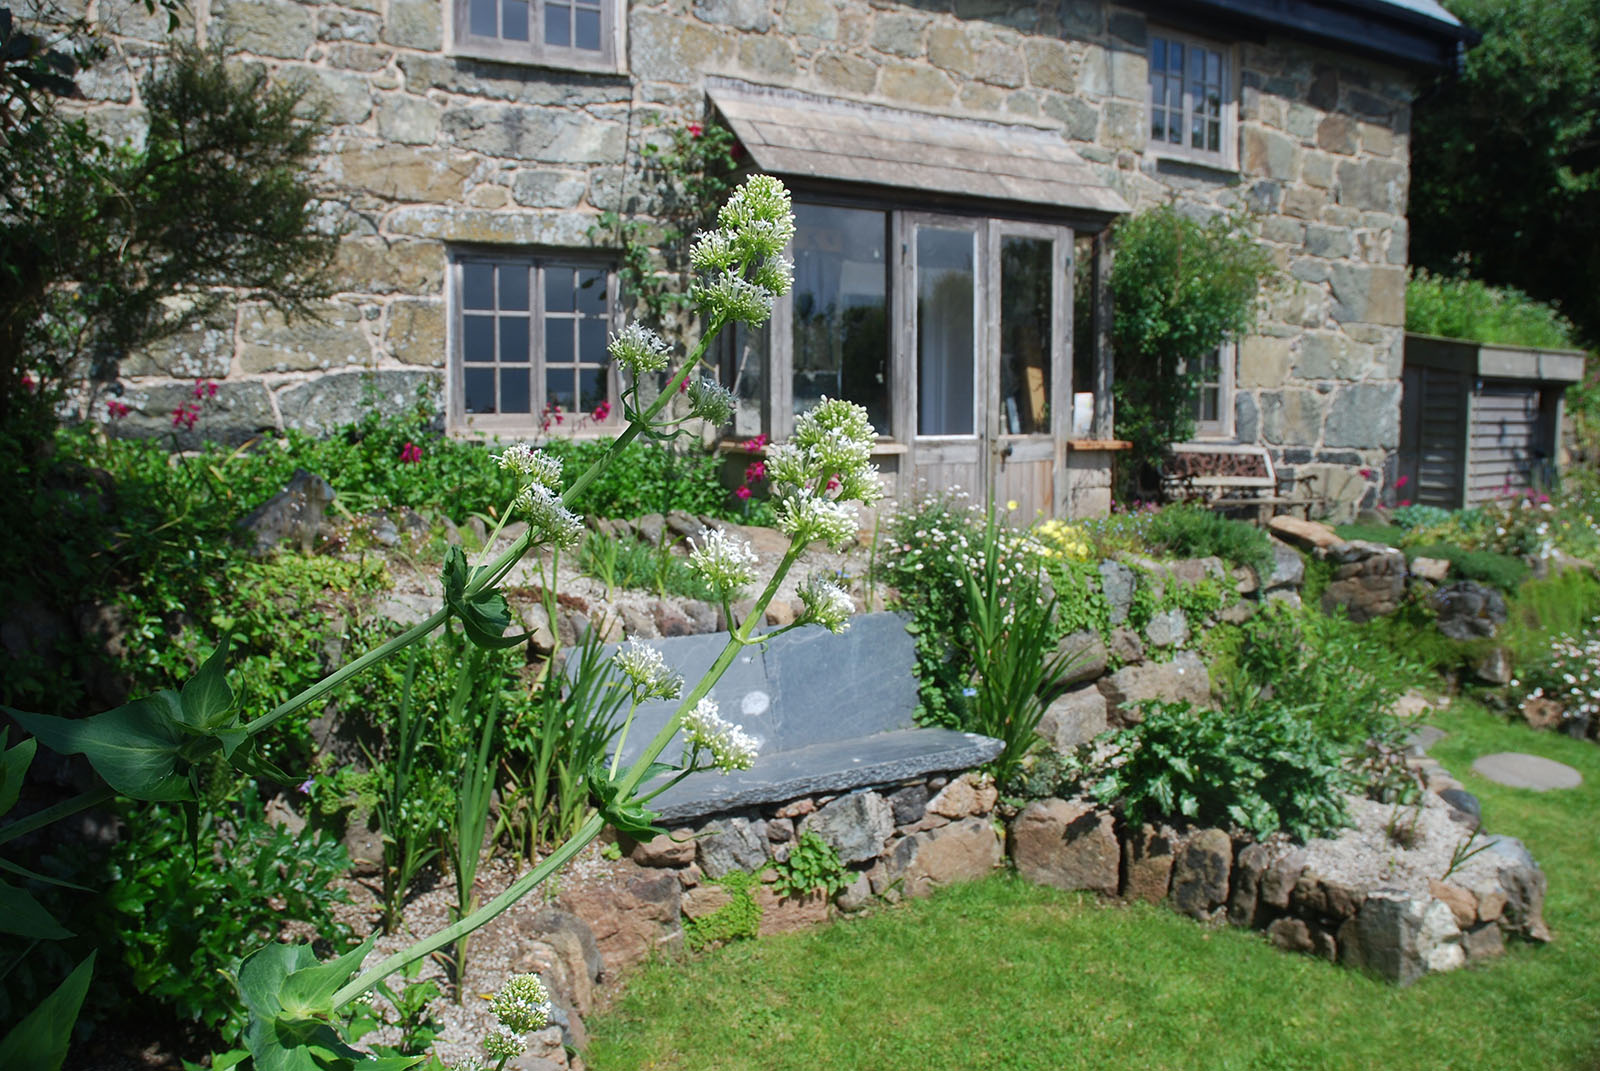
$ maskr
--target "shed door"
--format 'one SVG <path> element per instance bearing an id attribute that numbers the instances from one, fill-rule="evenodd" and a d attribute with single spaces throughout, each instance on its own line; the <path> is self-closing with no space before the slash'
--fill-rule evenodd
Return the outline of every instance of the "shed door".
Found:
<path id="1" fill-rule="evenodd" d="M 1550 453 L 1545 447 L 1540 416 L 1540 390 L 1536 385 L 1505 381 L 1484 381 L 1473 398 L 1467 506 L 1526 490 L 1533 486 L 1536 476 L 1542 477 Z"/>

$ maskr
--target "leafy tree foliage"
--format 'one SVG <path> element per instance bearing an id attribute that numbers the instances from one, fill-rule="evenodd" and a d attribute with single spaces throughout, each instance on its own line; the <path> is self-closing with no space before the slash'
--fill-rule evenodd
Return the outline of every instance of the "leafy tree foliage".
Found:
<path id="1" fill-rule="evenodd" d="M 1591 0 L 1449 0 L 1449 9 L 1484 37 L 1467 55 L 1460 77 L 1444 77 L 1416 103 L 1412 155 L 1412 261 L 1438 274 L 1469 274 L 1559 303 L 1592 345 L 1600 342 L 1600 125 L 1600 7 Z"/>
<path id="2" fill-rule="evenodd" d="M 1158 462 L 1168 443 L 1186 440 L 1193 434 L 1198 362 L 1225 341 L 1247 332 L 1255 322 L 1258 290 L 1273 270 L 1266 254 L 1234 216 L 1216 216 L 1203 222 L 1192 218 L 1170 204 L 1129 217 L 1116 225 L 1115 258 L 1111 278 L 1114 301 L 1113 337 L 1117 362 L 1114 386 L 1117 435 L 1135 444 L 1123 482 Z"/>
<path id="3" fill-rule="evenodd" d="M 306 172 L 319 124 L 298 118 L 302 94 L 230 65 L 219 50 L 174 45 L 143 84 L 147 129 L 141 143 L 114 143 L 63 104 L 79 61 L 97 58 L 92 29 L 82 24 L 56 27 L 56 40 L 20 30 L 7 11 L 0 16 L 0 426 L 24 435 L 49 426 L 66 388 L 77 379 L 111 380 L 127 352 L 173 333 L 239 296 L 267 301 L 287 313 L 304 310 L 327 291 L 322 274 L 338 239 L 314 227 L 317 202 Z"/>

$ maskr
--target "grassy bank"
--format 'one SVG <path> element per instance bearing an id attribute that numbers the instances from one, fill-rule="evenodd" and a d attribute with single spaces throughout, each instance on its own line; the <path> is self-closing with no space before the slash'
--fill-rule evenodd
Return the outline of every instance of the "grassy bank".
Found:
<path id="1" fill-rule="evenodd" d="M 1493 966 L 1432 977 L 1402 991 L 1323 962 L 1275 951 L 1257 934 L 1204 928 L 1163 908 L 1110 905 L 1086 894 L 1064 894 L 1001 876 L 815 932 L 729 946 L 686 964 L 654 964 L 636 975 L 613 1010 L 590 1021 L 589 1066 L 596 1071 L 670 1068 L 761 1069 L 974 1067 L 999 1069 L 1130 1068 L 1600 1068 L 1600 747 L 1508 724 L 1465 704 L 1436 720 L 1451 735 L 1433 750 L 1482 801 L 1489 828 L 1524 838 L 1551 878 L 1545 916 L 1557 939 L 1547 947 L 1518 944 Z M 1578 790 L 1543 795 L 1493 786 L 1469 773 L 1471 758 L 1501 749 L 1533 752 L 1579 767 L 1586 781 Z"/>

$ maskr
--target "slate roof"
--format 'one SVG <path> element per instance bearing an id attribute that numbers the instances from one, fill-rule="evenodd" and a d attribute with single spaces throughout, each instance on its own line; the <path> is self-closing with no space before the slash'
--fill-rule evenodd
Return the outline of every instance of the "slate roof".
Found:
<path id="1" fill-rule="evenodd" d="M 783 176 L 813 178 L 1115 214 L 1129 212 L 1130 205 L 1100 178 L 1057 132 L 1034 127 L 953 118 L 834 99 L 723 79 L 710 79 L 706 91 L 760 169 Z"/>

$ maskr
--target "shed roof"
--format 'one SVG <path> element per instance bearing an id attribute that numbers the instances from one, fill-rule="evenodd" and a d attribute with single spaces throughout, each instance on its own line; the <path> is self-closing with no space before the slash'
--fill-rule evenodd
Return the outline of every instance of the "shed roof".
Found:
<path id="1" fill-rule="evenodd" d="M 761 169 L 783 176 L 812 178 L 915 190 L 938 194 L 1016 202 L 1109 215 L 1129 212 L 1131 206 L 1070 147 L 1058 132 L 1034 127 L 944 117 L 713 78 L 707 84 L 708 95 Z"/>

